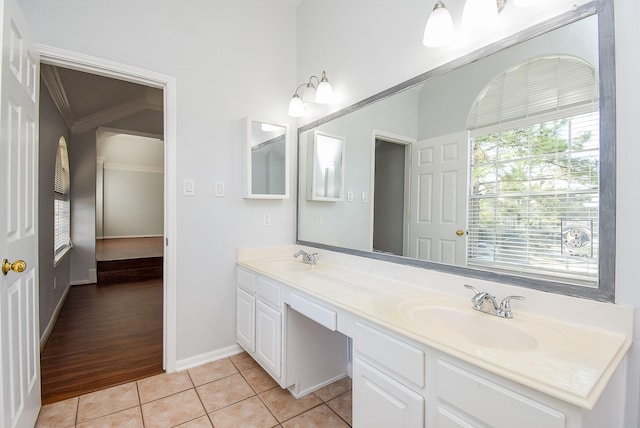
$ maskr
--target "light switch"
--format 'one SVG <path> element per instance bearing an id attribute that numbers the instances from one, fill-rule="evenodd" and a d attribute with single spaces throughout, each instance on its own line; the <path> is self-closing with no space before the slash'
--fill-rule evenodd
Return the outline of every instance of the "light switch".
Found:
<path id="1" fill-rule="evenodd" d="M 190 178 L 185 178 L 183 181 L 183 195 L 188 196 L 195 196 L 195 183 L 194 179 Z"/>
<path id="2" fill-rule="evenodd" d="M 363 203 L 367 203 L 369 201 L 368 197 L 368 193 L 367 191 L 363 191 L 362 194 L 362 201 Z"/>
<path id="3" fill-rule="evenodd" d="M 215 181 L 214 186 L 214 196 L 217 197 L 224 197 L 225 195 L 225 185 L 223 181 Z"/>

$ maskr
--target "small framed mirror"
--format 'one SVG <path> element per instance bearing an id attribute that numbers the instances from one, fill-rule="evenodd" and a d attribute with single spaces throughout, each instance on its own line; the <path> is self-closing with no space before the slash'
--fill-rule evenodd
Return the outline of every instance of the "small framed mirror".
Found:
<path id="1" fill-rule="evenodd" d="M 246 161 L 247 167 L 247 188 L 246 199 L 285 199 L 289 197 L 289 132 L 288 125 L 246 118 L 247 140 L 247 157 Z"/>
<path id="2" fill-rule="evenodd" d="M 317 130 L 313 133 L 312 150 L 310 150 L 312 167 L 310 169 L 312 176 L 310 181 L 311 187 L 309 194 L 311 200 L 318 201 L 340 201 L 344 200 L 344 167 L 345 141 L 344 137 L 333 135 Z"/>

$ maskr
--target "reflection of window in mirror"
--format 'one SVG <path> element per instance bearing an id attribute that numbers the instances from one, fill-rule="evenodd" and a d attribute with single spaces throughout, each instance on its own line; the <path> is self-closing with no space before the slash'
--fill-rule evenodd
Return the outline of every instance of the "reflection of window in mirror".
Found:
<path id="1" fill-rule="evenodd" d="M 287 126 L 273 123 L 247 119 L 248 148 L 247 171 L 248 175 L 247 180 L 248 187 L 247 192 L 247 198 L 274 199 L 288 197 L 288 157 Z"/>
<path id="2" fill-rule="evenodd" d="M 470 184 L 468 204 L 468 262 L 470 266 L 525 272 L 532 274 L 560 276 L 572 281 L 596 285 L 598 280 L 599 132 L 598 84 L 594 67 L 577 58 L 568 56 L 547 56 L 535 58 L 503 72 L 491 81 L 476 100 L 469 117 L 469 128 L 471 132 L 470 157 Z"/>
<path id="3" fill-rule="evenodd" d="M 328 201 L 338 201 L 343 200 L 344 174 L 344 138 L 330 135 L 316 131 L 314 134 L 313 147 L 311 195 L 311 200 Z"/>

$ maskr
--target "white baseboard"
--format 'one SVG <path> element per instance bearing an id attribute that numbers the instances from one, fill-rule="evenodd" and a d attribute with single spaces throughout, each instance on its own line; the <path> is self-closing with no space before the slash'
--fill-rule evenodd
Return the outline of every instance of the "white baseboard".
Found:
<path id="1" fill-rule="evenodd" d="M 47 326 L 40 339 L 40 350 L 42 351 L 48 340 L 56 323 L 58 317 L 63 306 L 65 302 L 71 287 L 71 284 L 69 284 L 64 291 L 59 301 L 54 310 L 51 318 Z"/>
<path id="2" fill-rule="evenodd" d="M 181 360 L 176 360 L 176 371 L 181 371 L 224 358 L 244 352 L 244 350 L 239 345 L 235 344 L 235 345 L 225 348 L 191 357 Z"/>

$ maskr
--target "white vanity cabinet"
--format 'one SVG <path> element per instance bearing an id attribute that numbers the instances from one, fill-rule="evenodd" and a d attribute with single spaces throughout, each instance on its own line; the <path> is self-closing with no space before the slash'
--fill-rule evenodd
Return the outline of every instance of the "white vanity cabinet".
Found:
<path id="1" fill-rule="evenodd" d="M 246 270 L 238 268 L 237 273 L 237 310 L 236 315 L 237 341 L 282 387 L 286 387 L 286 379 L 283 373 L 283 321 L 285 314 L 282 297 L 282 288 L 279 283 Z"/>
<path id="2" fill-rule="evenodd" d="M 294 396 L 299 397 L 337 380 L 347 375 L 348 357 L 348 338 L 337 331 L 337 311 L 300 292 L 291 292 L 286 285 L 273 279 L 243 268 L 237 268 L 237 294 L 236 331 L 237 341 L 282 388 L 288 388 Z"/>
<path id="3" fill-rule="evenodd" d="M 447 354 L 411 340 L 375 325 L 358 321 L 355 326 L 353 364 L 353 412 L 354 428 L 514 428 L 587 428 L 622 427 L 622 405 L 624 398 L 619 387 L 624 370 L 619 368 L 593 410 L 587 410 L 523 386 L 481 369 Z"/>
<path id="4" fill-rule="evenodd" d="M 425 381 L 425 355 L 422 350 L 402 340 L 367 325 L 357 322 L 355 331 L 353 365 L 353 415 L 354 427 L 378 428 L 411 428 L 424 426 L 425 401 L 422 394 Z"/>

